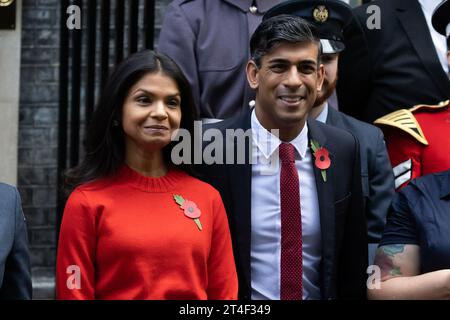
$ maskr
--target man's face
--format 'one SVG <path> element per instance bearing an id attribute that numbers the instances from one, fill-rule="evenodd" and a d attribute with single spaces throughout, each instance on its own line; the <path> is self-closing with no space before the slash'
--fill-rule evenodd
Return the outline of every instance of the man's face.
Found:
<path id="1" fill-rule="evenodd" d="M 298 132 L 303 128 L 308 113 L 312 107 L 317 97 L 317 91 L 321 89 L 323 78 L 323 66 L 318 64 L 318 45 L 312 42 L 291 44 L 286 42 L 275 47 L 261 59 L 261 65 L 259 69 L 254 62 L 250 61 L 247 66 L 247 75 L 250 86 L 256 90 L 256 113 L 260 122 L 267 130 L 274 129 L 280 129 L 280 135 L 283 131 Z"/>
<path id="2" fill-rule="evenodd" d="M 333 54 L 323 54 L 322 56 L 321 63 L 323 64 L 325 73 L 324 74 L 324 79 L 322 89 L 318 94 L 317 100 L 314 105 L 315 108 L 323 104 L 333 93 L 336 87 L 338 76 L 338 60 L 339 56 L 337 52 Z"/>

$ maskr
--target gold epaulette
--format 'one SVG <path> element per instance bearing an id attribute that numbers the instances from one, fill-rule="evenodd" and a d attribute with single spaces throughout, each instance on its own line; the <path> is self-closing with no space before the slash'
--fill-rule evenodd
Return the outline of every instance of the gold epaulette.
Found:
<path id="1" fill-rule="evenodd" d="M 410 110 L 411 112 L 415 112 L 424 109 L 436 109 L 445 108 L 449 106 L 450 104 L 450 100 L 446 100 L 448 101 L 443 101 L 436 105 L 423 105 L 425 104 L 413 106 Z"/>
<path id="2" fill-rule="evenodd" d="M 374 120 L 374 124 L 381 125 L 385 125 L 397 128 L 409 134 L 415 139 L 424 145 L 428 145 L 428 141 L 427 141 L 419 124 L 416 119 L 411 110 L 401 109 L 380 118 L 375 121 Z"/>

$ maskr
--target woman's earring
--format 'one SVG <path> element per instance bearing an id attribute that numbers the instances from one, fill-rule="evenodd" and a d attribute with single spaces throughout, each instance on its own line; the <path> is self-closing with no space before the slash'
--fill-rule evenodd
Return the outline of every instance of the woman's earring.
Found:
<path id="1" fill-rule="evenodd" d="M 113 127 L 118 127 L 119 125 L 119 121 L 117 120 L 113 120 L 113 124 L 112 122 Z"/>

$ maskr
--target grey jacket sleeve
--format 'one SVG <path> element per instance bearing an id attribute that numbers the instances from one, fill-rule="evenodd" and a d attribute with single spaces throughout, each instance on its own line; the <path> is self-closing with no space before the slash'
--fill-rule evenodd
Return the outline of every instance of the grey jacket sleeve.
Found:
<path id="1" fill-rule="evenodd" d="M 395 193 L 393 171 L 389 159 L 382 132 L 377 127 L 378 135 L 376 146 L 376 150 L 369 162 L 369 196 L 366 205 L 366 216 L 369 217 L 368 221 L 369 243 L 377 243 L 381 240 L 381 236 L 386 223 L 386 216 Z"/>
<path id="2" fill-rule="evenodd" d="M 15 223 L 14 242 L 10 253 L 6 261 L 3 283 L 0 289 L 0 299 L 15 300 L 27 300 L 32 298 L 32 289 L 30 265 L 30 261 L 28 247 L 28 242 L 26 226 L 24 215 L 22 211 L 20 196 L 16 188 L 15 190 Z"/>
<path id="3" fill-rule="evenodd" d="M 191 86 L 194 100 L 199 112 L 200 104 L 200 82 L 198 72 L 198 64 L 196 56 L 196 50 L 197 36 L 189 22 L 185 13 L 178 3 L 178 1 L 174 1 L 167 7 L 160 32 L 158 44 L 158 51 L 166 54 L 174 60 L 182 70 Z"/>

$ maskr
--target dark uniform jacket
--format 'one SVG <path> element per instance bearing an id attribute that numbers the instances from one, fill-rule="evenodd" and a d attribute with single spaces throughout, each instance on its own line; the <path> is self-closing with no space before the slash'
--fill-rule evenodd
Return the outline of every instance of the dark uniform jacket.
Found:
<path id="1" fill-rule="evenodd" d="M 401 190 L 394 198 L 391 211 L 388 216 L 388 222 L 380 245 L 409 244 L 420 246 L 420 273 L 427 273 L 450 268 L 450 221 L 450 169 L 446 171 L 427 175 L 413 180 L 410 184 Z"/>
<path id="2" fill-rule="evenodd" d="M 450 81 L 440 62 L 427 25 L 420 3 L 416 0 L 376 0 L 353 10 L 356 17 L 347 29 L 345 35 L 346 50 L 341 53 L 339 64 L 338 98 L 341 111 L 371 124 L 375 119 L 402 108 L 409 108 L 418 104 L 436 104 L 450 97 Z M 367 7 L 375 5 L 380 9 L 381 29 L 370 30 L 367 26 L 367 20 L 371 15 L 366 13 Z"/>
<path id="3" fill-rule="evenodd" d="M 437 105 L 418 105 L 410 109 L 402 109 L 376 120 L 374 123 L 380 126 L 385 134 L 389 157 L 392 165 L 395 178 L 395 187 L 397 190 L 405 186 L 413 179 L 422 176 L 438 172 L 444 171 L 450 168 L 450 100 L 441 102 Z"/>

